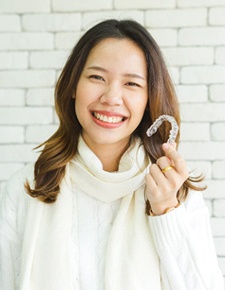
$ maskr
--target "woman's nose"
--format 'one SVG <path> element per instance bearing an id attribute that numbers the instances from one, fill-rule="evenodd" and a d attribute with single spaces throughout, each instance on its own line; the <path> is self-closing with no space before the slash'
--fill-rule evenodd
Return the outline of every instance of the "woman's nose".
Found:
<path id="1" fill-rule="evenodd" d="M 100 101 L 102 104 L 106 104 L 112 106 L 119 106 L 123 104 L 122 92 L 121 88 L 120 90 L 117 86 L 110 86 L 105 90 L 100 99 Z"/>

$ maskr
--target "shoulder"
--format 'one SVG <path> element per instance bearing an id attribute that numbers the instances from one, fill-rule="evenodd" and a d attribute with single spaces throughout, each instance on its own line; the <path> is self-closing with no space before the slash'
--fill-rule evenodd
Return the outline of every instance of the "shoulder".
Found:
<path id="1" fill-rule="evenodd" d="M 26 193 L 24 185 L 26 180 L 31 181 L 33 180 L 33 173 L 34 165 L 29 165 L 14 173 L 4 185 L 1 191 L 0 216 L 0 231 L 6 239 L 15 242 L 20 242 L 24 233 L 24 232 L 29 205 L 32 198 Z"/>
<path id="2" fill-rule="evenodd" d="M 11 176 L 8 181 L 14 180 L 15 179 L 27 177 L 29 178 L 34 176 L 34 163 L 27 165 L 22 168 L 11 175 Z"/>
<path id="3" fill-rule="evenodd" d="M 24 183 L 25 183 L 27 179 L 29 182 L 33 182 L 34 178 L 34 164 L 30 164 L 21 169 L 17 171 L 8 179 L 3 187 L 3 191 L 6 190 L 8 191 L 15 190 L 18 192 L 24 188 Z"/>
<path id="4" fill-rule="evenodd" d="M 17 186 L 22 183 L 28 180 L 32 182 L 34 177 L 34 164 L 30 164 L 17 171 L 8 179 L 5 185 L 7 187 L 12 187 Z"/>
<path id="5" fill-rule="evenodd" d="M 25 201 L 29 197 L 25 190 L 25 189 L 24 185 L 27 180 L 32 183 L 34 179 L 34 164 L 31 164 L 26 166 L 18 171 L 15 172 L 6 182 L 3 186 L 1 190 L 1 206 L 7 206 L 5 205 L 10 203 L 11 207 L 15 207 L 17 203 L 22 201 L 23 200 Z"/>

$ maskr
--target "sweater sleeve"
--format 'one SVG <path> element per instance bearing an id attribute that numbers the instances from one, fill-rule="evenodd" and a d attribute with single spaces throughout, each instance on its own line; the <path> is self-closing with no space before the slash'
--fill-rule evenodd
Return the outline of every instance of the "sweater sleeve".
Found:
<path id="1" fill-rule="evenodd" d="M 1 192 L 0 215 L 0 290 L 16 290 L 18 286 L 20 264 L 21 252 L 21 243 L 25 224 L 27 208 L 28 204 L 27 202 L 28 198 L 24 191 L 24 183 L 23 174 L 20 172 L 14 175 L 5 185 Z"/>
<path id="2" fill-rule="evenodd" d="M 224 290 L 223 277 L 218 265 L 217 258 L 210 226 L 210 220 L 207 208 L 203 200 L 202 194 L 198 192 L 190 192 L 186 201 L 178 208 L 165 215 L 152 217 L 149 217 L 149 224 L 152 232 L 155 245 L 160 261 L 162 285 L 163 289 L 174 290 Z"/>

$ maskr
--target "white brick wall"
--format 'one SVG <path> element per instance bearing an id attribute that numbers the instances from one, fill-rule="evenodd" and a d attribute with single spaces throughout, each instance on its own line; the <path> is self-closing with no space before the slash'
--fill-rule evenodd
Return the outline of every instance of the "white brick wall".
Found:
<path id="1" fill-rule="evenodd" d="M 137 1 L 123 0 L 113 0 L 115 9 L 131 9 L 135 8 L 140 9 L 146 10 L 145 9 L 166 8 L 175 8 L 176 4 L 176 0 L 162 0 L 158 1 L 152 0 L 141 0 Z"/>
<path id="2" fill-rule="evenodd" d="M 95 0 L 93 4 L 93 0 L 87 0 L 83 1 L 79 0 L 63 0 L 65 1 L 57 0 L 52 0 L 52 7 L 53 11 L 67 12 L 67 11 L 71 12 L 72 11 L 87 11 L 100 10 L 98 11 L 105 10 L 111 10 L 113 7 L 113 1 L 111 0 Z"/>
<path id="3" fill-rule="evenodd" d="M 168 10 L 170 9 L 156 10 L 152 9 L 146 12 L 146 25 L 152 27 L 166 27 L 164 28 L 173 27 L 190 27 L 202 26 L 206 25 L 207 21 L 207 9 L 205 8 L 199 8 L 195 9 L 174 9 Z"/>
<path id="4" fill-rule="evenodd" d="M 52 34 L 48 33 L 43 33 L 35 32 L 37 33 L 25 32 L 20 32 L 15 33 L 13 32 L 7 33 L 1 33 L 0 36 L 0 50 L 9 51 L 14 50 L 18 51 L 19 50 L 27 51 L 32 50 L 54 49 L 54 45 L 53 41 L 54 39 Z"/>
<path id="5" fill-rule="evenodd" d="M 123 0 L 88 0 L 84 1 L 78 0 L 12 0 L 8 1 L 0 0 L 0 181 L 1 185 L 15 171 L 36 159 L 37 155 L 32 149 L 51 135 L 57 127 L 58 121 L 53 108 L 54 104 L 54 86 L 58 75 L 71 49 L 84 30 L 101 20 L 113 17 L 118 18 L 132 18 L 145 25 L 161 47 L 173 79 L 181 106 L 182 118 L 180 151 L 184 154 L 190 168 L 196 172 L 205 174 L 208 187 L 204 194 L 205 199 L 211 215 L 212 226 L 217 252 L 222 270 L 225 276 L 225 96 L 225 0 L 141 0 L 137 1 Z"/>
<path id="6" fill-rule="evenodd" d="M 30 66 L 33 69 L 44 69 L 42 68 L 51 69 L 61 69 L 62 65 L 63 66 L 67 59 L 69 54 L 67 51 L 43 51 L 41 52 L 32 52 L 31 51 L 29 60 Z"/>
<path id="7" fill-rule="evenodd" d="M 44 31 L 42 32 L 49 31 L 53 32 L 64 31 L 76 31 L 80 30 L 81 26 L 81 14 L 76 13 L 72 13 L 66 14 L 68 13 L 59 14 L 61 13 L 52 13 L 50 14 L 46 14 L 26 15 L 22 16 L 22 28 L 26 31 L 39 31 L 37 32 Z"/>
<path id="8" fill-rule="evenodd" d="M 225 32 L 225 27 L 217 27 L 219 26 L 214 27 L 210 26 L 205 26 L 207 27 L 184 28 L 179 30 L 179 44 L 182 46 L 191 46 L 195 45 L 202 46 L 211 46 L 215 47 L 216 46 L 225 45 L 225 40 L 224 36 Z"/>
<path id="9" fill-rule="evenodd" d="M 6 32 L 15 31 L 19 31 L 21 30 L 21 26 L 20 17 L 17 15 L 1 15 L 0 22 L 0 31 L 4 31 L 2 32 L 8 31 Z M 1 7 L 0 10 L 1 12 Z"/>
<path id="10" fill-rule="evenodd" d="M 4 71 L 0 71 L 0 85 L 1 87 L 16 88 L 20 88 L 39 87 L 44 87 L 53 86 L 55 82 L 55 72 L 51 70 L 33 70 L 27 69 L 29 70 L 24 70 Z"/>
<path id="11" fill-rule="evenodd" d="M 225 8 L 223 7 L 217 7 L 215 8 L 211 8 L 209 12 L 209 24 L 213 25 L 217 25 L 219 26 L 223 25 L 224 27 L 225 23 L 225 17 L 224 19 L 225 12 Z"/>
<path id="12" fill-rule="evenodd" d="M 143 11 L 133 10 L 115 10 L 111 11 L 102 11 L 101 13 L 97 12 L 87 12 L 83 14 L 82 23 L 82 27 L 84 30 L 88 28 L 101 20 L 104 20 L 110 18 L 131 18 L 141 23 L 142 24 L 144 24 L 144 13 Z"/>
<path id="13" fill-rule="evenodd" d="M 28 13 L 33 12 L 31 13 L 45 12 L 43 13 L 49 12 L 50 14 L 51 10 L 51 0 L 41 0 L 37 1 L 33 0 L 13 0 L 7 1 L 1 0 L 0 3 L 1 3 L 0 8 L 0 13 L 10 13 L 15 14 L 24 13 Z"/>
<path id="14" fill-rule="evenodd" d="M 225 89 L 225 85 L 223 84 L 219 85 L 214 85 L 210 86 L 210 100 L 214 102 L 224 102 L 225 100 L 225 95 L 224 93 Z"/>
<path id="15" fill-rule="evenodd" d="M 178 38 L 177 34 L 178 34 L 177 30 L 173 29 L 166 29 L 168 28 L 160 29 L 156 28 L 158 29 L 148 28 L 149 32 L 150 32 L 157 42 L 161 47 L 172 47 L 176 46 L 178 42 Z"/>
<path id="16" fill-rule="evenodd" d="M 0 89 L 0 108 L 3 106 L 24 106 L 25 104 L 25 91 L 21 89 Z"/>
<path id="17" fill-rule="evenodd" d="M 214 61 L 214 52 L 213 48 L 203 47 L 175 47 L 173 48 L 166 48 L 162 49 L 164 56 L 167 61 L 168 65 L 179 66 L 203 65 L 212 65 Z"/>
<path id="18" fill-rule="evenodd" d="M 0 52 L 0 69 L 2 70 L 7 69 L 5 70 L 27 69 L 28 67 L 28 53 L 26 52 Z"/>

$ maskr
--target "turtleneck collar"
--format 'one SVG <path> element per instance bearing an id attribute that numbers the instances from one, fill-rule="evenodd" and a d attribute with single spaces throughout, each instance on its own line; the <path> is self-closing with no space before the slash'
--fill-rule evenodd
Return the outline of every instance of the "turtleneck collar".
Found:
<path id="1" fill-rule="evenodd" d="M 120 161 L 118 171 L 116 172 L 108 172 L 103 170 L 103 167 L 101 162 L 96 155 L 92 152 L 80 135 L 77 153 L 69 165 L 70 175 L 73 183 L 80 188 L 86 193 L 96 198 L 106 202 L 114 201 L 130 193 L 132 193 L 144 184 L 144 178 L 147 173 L 147 171 L 149 164 L 149 160 L 146 155 L 143 145 L 140 138 L 133 138 L 130 146 L 123 155 Z"/>

